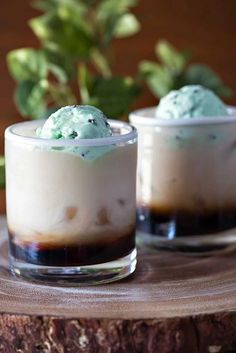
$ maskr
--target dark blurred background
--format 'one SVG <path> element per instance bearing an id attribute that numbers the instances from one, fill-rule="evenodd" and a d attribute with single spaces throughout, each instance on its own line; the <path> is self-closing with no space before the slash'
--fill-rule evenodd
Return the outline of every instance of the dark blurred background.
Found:
<path id="1" fill-rule="evenodd" d="M 179 49 L 190 48 L 193 52 L 195 62 L 201 62 L 207 64 L 221 76 L 224 82 L 236 92 L 236 0 L 206 0 L 202 1 L 190 0 L 140 0 L 139 4 L 134 10 L 142 25 L 142 31 L 135 36 L 122 40 L 117 40 L 114 49 L 114 56 L 116 60 L 115 69 L 118 74 L 135 74 L 138 62 L 142 59 L 155 59 L 154 46 L 158 39 L 165 39 L 169 41 Z M 38 47 L 38 42 L 26 22 L 31 18 L 38 15 L 38 11 L 31 8 L 29 0 L 7 0 L 1 2 L 0 21 L 0 92 L 1 112 L 0 129 L 1 137 L 0 144 L 2 153 L 3 145 L 2 132 L 6 126 L 20 119 L 13 102 L 14 81 L 10 77 L 6 67 L 5 58 L 8 51 L 22 47 Z M 135 107 L 141 107 L 156 104 L 156 98 L 146 89 L 138 101 Z M 236 95 L 229 103 L 236 104 Z"/>

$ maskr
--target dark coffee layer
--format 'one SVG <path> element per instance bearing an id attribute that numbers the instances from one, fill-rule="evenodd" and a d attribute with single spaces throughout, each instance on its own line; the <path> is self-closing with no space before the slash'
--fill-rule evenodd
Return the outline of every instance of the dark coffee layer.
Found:
<path id="1" fill-rule="evenodd" d="M 180 237 L 199 235 L 206 235 L 212 233 L 216 233 L 231 229 L 236 227 L 236 209 L 226 209 L 220 208 L 215 210 L 202 213 L 198 212 L 193 212 L 195 213 L 180 210 L 168 211 L 157 210 L 157 209 L 150 207 L 138 207 L 137 212 L 137 228 L 142 231 L 156 235 L 165 237 L 170 239 Z"/>
<path id="2" fill-rule="evenodd" d="M 120 238 L 114 238 L 114 240 L 107 242 L 98 241 L 91 244 L 83 245 L 57 246 L 46 246 L 39 243 L 15 243 L 13 238 L 18 236 L 17 235 L 13 236 L 9 231 L 10 247 L 10 252 L 13 257 L 20 261 L 22 261 L 37 265 L 52 266 L 79 266 L 97 264 L 112 261 L 127 255 L 135 248 L 135 230 L 132 230 L 130 233 Z M 112 240 L 112 233 L 111 238 Z"/>

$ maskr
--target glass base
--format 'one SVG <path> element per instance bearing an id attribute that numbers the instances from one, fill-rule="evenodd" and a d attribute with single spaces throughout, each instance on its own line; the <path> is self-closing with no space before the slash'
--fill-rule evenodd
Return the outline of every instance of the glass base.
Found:
<path id="1" fill-rule="evenodd" d="M 93 285 L 107 283 L 119 280 L 126 277 L 135 271 L 137 259 L 136 261 L 137 250 L 135 249 L 126 256 L 113 261 L 100 264 L 75 267 L 74 266 L 68 267 L 40 266 L 19 261 L 10 255 L 10 268 L 12 273 L 18 277 L 21 277 L 28 280 L 39 281 L 48 284 L 63 286 L 76 286 Z"/>
<path id="2" fill-rule="evenodd" d="M 160 236 L 146 233 L 138 231 L 137 235 L 138 239 L 137 243 L 141 246 L 146 246 L 150 248 L 159 250 L 163 249 L 165 250 L 185 252 L 187 253 L 208 254 L 215 251 L 220 250 L 232 245 L 236 245 L 236 231 L 230 234 L 226 232 L 224 232 L 217 234 L 206 235 L 194 236 L 187 236 L 170 239 Z"/>

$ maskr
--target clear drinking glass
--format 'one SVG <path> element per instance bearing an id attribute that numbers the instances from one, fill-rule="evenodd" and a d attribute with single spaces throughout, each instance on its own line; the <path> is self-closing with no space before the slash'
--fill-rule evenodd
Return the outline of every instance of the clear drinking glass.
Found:
<path id="1" fill-rule="evenodd" d="M 207 251 L 236 242 L 236 108 L 228 107 L 229 116 L 173 120 L 163 120 L 155 118 L 155 108 L 147 108 L 133 112 L 130 117 L 130 121 L 138 130 L 139 139 L 138 144 L 137 200 L 138 228 L 142 234 L 143 240 L 152 246 L 191 251 Z"/>
<path id="2" fill-rule="evenodd" d="M 17 275 L 27 278 L 72 285 L 87 284 L 93 284 L 112 281 L 125 277 L 134 271 L 136 266 L 135 231 L 135 213 L 137 136 L 136 129 L 125 123 L 109 120 L 114 134 L 110 137 L 92 139 L 70 140 L 50 140 L 36 137 L 35 130 L 42 125 L 44 121 L 34 121 L 20 123 L 10 126 L 5 133 L 6 175 L 7 212 L 10 250 L 10 264 L 12 272 Z"/>

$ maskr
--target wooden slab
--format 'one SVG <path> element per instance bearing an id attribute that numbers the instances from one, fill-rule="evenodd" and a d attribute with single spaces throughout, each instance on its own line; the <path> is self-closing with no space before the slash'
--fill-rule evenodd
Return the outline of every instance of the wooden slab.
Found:
<path id="1" fill-rule="evenodd" d="M 137 272 L 131 278 L 111 284 L 93 287 L 71 288 L 64 288 L 41 285 L 20 280 L 12 277 L 8 270 L 7 242 L 6 238 L 5 219 L 0 219 L 0 255 L 0 343 L 5 342 L 10 348 L 14 341 L 24 342 L 23 352 L 87 352 L 91 353 L 102 352 L 112 353 L 117 352 L 158 352 L 162 353 L 169 352 L 208 352 L 215 353 L 236 350 L 236 248 L 230 248 L 210 257 L 200 257 L 164 252 L 139 251 Z M 39 349 L 34 348 L 43 341 L 48 343 Z M 53 345 L 58 350 L 42 350 Z M 16 350 L 9 350 L 5 352 L 15 352 Z"/>

